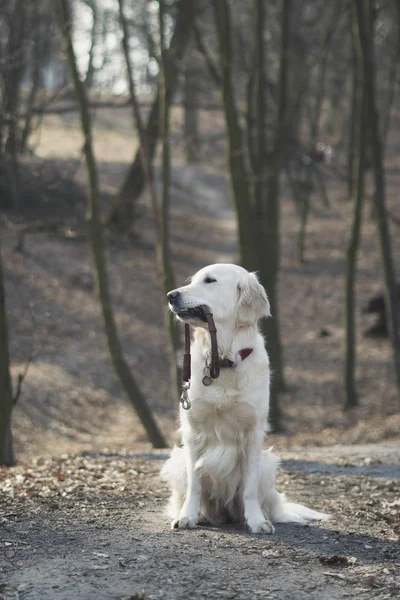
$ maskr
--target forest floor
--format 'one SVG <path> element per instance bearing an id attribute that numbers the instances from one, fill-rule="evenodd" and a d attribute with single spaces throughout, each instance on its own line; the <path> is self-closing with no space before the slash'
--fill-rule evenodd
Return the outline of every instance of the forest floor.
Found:
<path id="1" fill-rule="evenodd" d="M 0 471 L 0 529 L 1 533 L 0 598 L 8 600 L 112 600 L 184 600 L 194 598 L 293 600 L 394 599 L 400 595 L 400 520 L 399 509 L 400 445 L 387 443 L 377 445 L 345 446 L 287 453 L 277 484 L 290 498 L 332 513 L 331 519 L 322 523 L 306 525 L 277 524 L 275 535 L 253 536 L 237 526 L 203 527 L 189 531 L 171 531 L 163 512 L 167 492 L 158 479 L 159 470 L 166 455 L 160 452 L 128 454 L 93 453 L 55 459 L 37 459 L 9 470 Z"/>
<path id="2" fill-rule="evenodd" d="M 316 195 L 307 234 L 306 260 L 300 265 L 297 254 L 298 217 L 288 190 L 282 205 L 282 267 L 280 279 L 280 317 L 285 358 L 287 391 L 281 396 L 285 434 L 270 434 L 267 441 L 284 460 L 279 482 L 291 498 L 333 514 L 329 522 L 304 527 L 280 525 L 274 537 L 258 538 L 233 528 L 203 528 L 194 532 L 170 532 L 162 511 L 167 492 L 157 478 L 165 454 L 151 451 L 139 422 L 123 394 L 110 364 L 93 282 L 91 257 L 86 238 L 75 233 L 76 215 L 82 215 L 84 174 L 76 123 L 52 117 L 45 120 L 34 158 L 27 159 L 28 176 L 22 183 L 29 207 L 23 218 L 8 215 L 0 226 L 6 285 L 13 376 L 15 381 L 33 356 L 14 415 L 13 427 L 18 466 L 0 472 L 0 538 L 5 560 L 0 557 L 0 598 L 136 598 L 144 591 L 145 598 L 225 597 L 230 598 L 390 598 L 399 594 L 394 571 L 399 568 L 399 444 L 400 418 L 388 340 L 368 340 L 361 334 L 373 320 L 361 310 L 371 296 L 383 288 L 375 225 L 366 206 L 357 280 L 357 379 L 360 407 L 343 413 L 343 321 L 344 261 L 351 214 L 344 184 L 331 172 L 326 178 L 331 206 L 325 207 Z M 153 218 L 143 198 L 133 236 L 107 236 L 110 279 L 116 318 L 126 357 L 170 444 L 174 441 L 177 412 L 170 394 L 162 311 L 163 302 L 155 264 Z M 222 151 L 201 165 L 186 167 L 181 160 L 174 162 L 171 217 L 173 258 L 178 285 L 204 264 L 237 260 L 235 223 L 224 173 Z M 114 121 L 98 112 L 96 142 L 105 208 L 116 192 L 130 159 L 133 143 L 123 119 L 115 132 Z M 396 203 L 399 176 L 395 165 L 389 164 L 388 188 L 391 210 L 398 215 Z M 49 227 L 25 233 L 22 251 L 16 250 L 22 229 L 38 220 Z M 400 236 L 393 236 L 397 272 L 400 266 Z M 40 188 L 44 173 L 48 183 L 44 194 Z"/>

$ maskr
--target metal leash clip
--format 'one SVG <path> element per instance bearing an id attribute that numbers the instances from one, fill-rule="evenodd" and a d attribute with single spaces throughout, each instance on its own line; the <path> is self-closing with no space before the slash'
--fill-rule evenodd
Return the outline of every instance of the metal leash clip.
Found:
<path id="1" fill-rule="evenodd" d="M 185 410 L 189 410 L 191 406 L 191 402 L 189 398 L 188 391 L 190 388 L 190 381 L 186 382 L 183 382 L 182 389 L 183 387 L 180 401 L 183 409 Z"/>

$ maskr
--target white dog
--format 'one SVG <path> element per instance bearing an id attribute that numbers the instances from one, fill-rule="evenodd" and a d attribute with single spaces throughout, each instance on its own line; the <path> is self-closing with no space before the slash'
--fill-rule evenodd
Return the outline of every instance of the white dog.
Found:
<path id="1" fill-rule="evenodd" d="M 183 447 L 175 447 L 160 476 L 169 484 L 172 492 L 168 511 L 174 528 L 195 528 L 200 520 L 215 524 L 231 521 L 245 523 L 252 533 L 274 533 L 272 522 L 301 522 L 327 518 L 327 515 L 313 511 L 300 505 L 286 502 L 285 497 L 275 489 L 275 476 L 278 460 L 271 452 L 261 450 L 266 429 L 269 405 L 269 359 L 256 323 L 260 318 L 270 316 L 270 308 L 266 293 L 255 275 L 238 266 L 230 264 L 216 264 L 200 270 L 192 279 L 191 283 L 168 294 L 169 307 L 180 319 L 194 328 L 191 365 L 192 376 L 188 393 L 191 408 L 180 410 L 181 432 Z M 222 366 L 218 380 L 209 378 L 211 347 L 206 315 L 207 311 L 212 313 L 217 328 L 218 350 Z"/>

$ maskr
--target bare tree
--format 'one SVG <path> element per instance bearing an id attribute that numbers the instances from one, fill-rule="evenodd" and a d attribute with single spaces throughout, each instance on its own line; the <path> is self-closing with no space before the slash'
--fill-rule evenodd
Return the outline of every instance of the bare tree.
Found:
<path id="1" fill-rule="evenodd" d="M 177 14 L 173 33 L 166 58 L 165 70 L 168 102 L 172 100 L 178 85 L 180 69 L 190 36 L 190 24 L 192 17 L 194 5 L 193 0 L 177 0 Z M 146 184 L 146 177 L 143 169 L 140 145 L 119 192 L 118 197 L 107 218 L 107 223 L 111 226 L 117 226 L 121 228 L 128 228 L 132 225 L 134 218 L 134 207 Z M 146 139 L 147 150 L 149 159 L 153 160 L 160 135 L 160 90 L 158 89 L 152 105 L 144 131 Z"/>
<path id="2" fill-rule="evenodd" d="M 50 61 L 56 59 L 56 40 L 53 16 L 49 0 L 42 0 L 21 2 L 20 0 L 5 0 L 1 8 L 0 35 L 0 79 L 1 83 L 0 104 L 0 151 L 5 151 L 13 157 L 26 150 L 28 139 L 34 124 L 34 116 L 39 93 L 44 98 L 43 74 Z"/>
<path id="3" fill-rule="evenodd" d="M 86 71 L 85 80 L 85 85 L 90 89 L 93 85 L 95 72 L 94 59 L 96 47 L 97 46 L 98 30 L 99 17 L 98 4 L 97 0 L 84 0 L 85 5 L 89 8 L 92 14 L 92 18 L 91 31 L 90 35 L 91 37 L 90 46 L 88 56 L 88 63 Z"/>
<path id="4" fill-rule="evenodd" d="M 12 412 L 14 403 L 10 370 L 10 365 L 8 339 L 8 330 L 6 308 L 2 259 L 0 247 L 0 465 L 12 466 L 15 461 L 13 449 L 13 445 L 11 424 Z"/>
<path id="5" fill-rule="evenodd" d="M 92 248 L 97 284 L 109 349 L 113 364 L 117 374 L 146 431 L 150 441 L 156 448 L 166 448 L 166 443 L 136 382 L 132 375 L 124 357 L 114 317 L 109 289 L 99 203 L 99 185 L 97 169 L 93 151 L 91 122 L 87 99 L 84 85 L 80 79 L 76 64 L 75 52 L 72 44 L 71 31 L 70 9 L 68 0 L 57 0 L 57 14 L 64 38 L 66 53 L 74 84 L 80 114 L 82 133 L 85 141 L 84 148 L 89 184 L 89 191 L 87 209 L 87 218 L 88 230 Z"/>
<path id="6" fill-rule="evenodd" d="M 396 282 L 386 204 L 385 173 L 383 162 L 382 145 L 377 104 L 376 79 L 374 51 L 374 42 L 372 24 L 372 0 L 353 0 L 357 12 L 358 28 L 362 53 L 364 82 L 367 99 L 368 116 L 375 187 L 374 202 L 384 275 L 388 321 L 391 336 L 395 373 L 400 394 L 400 328 L 399 315 L 396 302 Z"/>
<path id="7" fill-rule="evenodd" d="M 228 146 L 228 169 L 237 218 L 241 261 L 242 265 L 249 270 L 257 268 L 257 253 L 254 241 L 254 236 L 252 210 L 253 190 L 252 190 L 244 146 L 244 135 L 241 126 L 234 87 L 232 32 L 231 14 L 229 2 L 225 0 L 212 0 L 214 12 L 219 54 L 220 69 L 214 68 L 214 72 L 220 72 L 222 97 Z"/>
<path id="8" fill-rule="evenodd" d="M 278 304 L 278 281 L 280 262 L 280 180 L 283 164 L 283 151 L 285 146 L 288 110 L 288 80 L 291 0 L 283 0 L 281 14 L 281 34 L 277 127 L 273 152 L 269 165 L 268 194 L 265 210 L 263 214 L 263 219 L 258 219 L 259 227 L 259 247 L 261 263 L 260 268 L 260 273 L 268 291 L 273 319 L 264 321 L 263 331 L 267 337 L 273 361 L 274 377 L 274 384 L 277 390 L 281 391 L 285 386 L 282 350 L 280 335 Z"/>
<path id="9" fill-rule="evenodd" d="M 344 385 L 345 397 L 344 408 L 349 409 L 358 405 L 358 400 L 355 382 L 356 351 L 355 344 L 355 317 L 354 313 L 355 297 L 354 289 L 356 273 L 356 267 L 360 238 L 365 185 L 366 151 L 368 126 L 366 96 L 363 75 L 362 54 L 361 50 L 356 11 L 353 4 L 351 14 L 352 22 L 354 55 L 355 59 L 354 70 L 354 86 L 352 104 L 353 112 L 352 119 L 357 122 L 352 127 L 352 135 L 355 139 L 352 145 L 354 152 L 352 163 L 353 172 L 349 174 L 353 181 L 351 188 L 354 198 L 354 216 L 346 256 L 345 285 L 345 356 Z"/>
<path id="10" fill-rule="evenodd" d="M 278 122 L 273 153 L 269 155 L 265 146 L 266 120 L 264 38 L 264 3 L 260 0 L 255 3 L 256 74 L 257 88 L 255 119 L 258 135 L 251 162 L 254 170 L 251 175 L 246 155 L 244 141 L 246 137 L 243 132 L 238 112 L 233 77 L 233 53 L 230 3 L 225 0 L 213 0 L 212 5 L 214 10 L 220 60 L 220 69 L 213 67 L 213 72 L 220 72 L 224 113 L 228 139 L 228 160 L 229 172 L 238 221 L 239 241 L 242 265 L 249 270 L 258 270 L 262 284 L 266 287 L 270 299 L 273 318 L 262 323 L 262 329 L 267 337 L 272 366 L 274 373 L 274 383 L 271 399 L 271 422 L 276 431 L 281 427 L 277 394 L 284 387 L 283 360 L 280 340 L 277 298 L 277 286 L 279 267 L 280 243 L 279 226 L 279 183 L 282 166 L 282 152 L 286 127 L 287 111 L 288 34 L 289 28 L 290 0 L 283 0 L 282 11 L 280 66 L 278 101 Z M 248 113 L 253 109 L 248 106 Z"/>
<path id="11" fill-rule="evenodd" d="M 173 314 L 168 310 L 165 299 L 167 293 L 176 287 L 170 251 L 170 235 L 171 171 L 170 148 L 170 100 L 167 83 L 168 54 L 165 37 L 165 28 L 166 6 L 164 0 L 159 0 L 159 14 L 160 48 L 161 53 L 160 70 L 160 127 L 162 134 L 162 199 L 160 211 L 160 230 L 159 234 L 160 240 L 157 250 L 162 280 L 164 316 L 167 334 L 170 340 L 171 381 L 174 387 L 177 380 L 177 367 L 176 358 L 180 348 L 179 334 Z"/>
<path id="12" fill-rule="evenodd" d="M 184 135 L 186 159 L 188 164 L 194 163 L 198 162 L 200 155 L 200 144 L 199 127 L 198 108 L 197 110 L 199 87 L 199 79 L 198 58 L 196 54 L 196 49 L 192 43 L 189 48 L 190 52 L 189 56 L 185 64 L 184 73 L 184 86 L 183 93 L 184 115 Z"/>
<path id="13" fill-rule="evenodd" d="M 10 62 L 2 67 L 6 69 L 3 78 L 4 110 L 6 119 L 7 131 L 7 135 L 5 141 L 5 150 L 14 158 L 18 150 L 18 129 L 21 85 L 25 64 L 25 51 L 24 38 L 26 34 L 26 22 L 27 12 L 24 8 L 22 0 L 15 0 L 15 3 L 9 3 L 8 10 L 4 12 L 3 16 L 6 19 L 8 28 L 7 37 L 6 59 Z"/>
<path id="14" fill-rule="evenodd" d="M 161 201 L 158 200 L 155 185 L 153 163 L 149 153 L 142 116 L 135 88 L 132 60 L 129 50 L 129 37 L 127 23 L 124 8 L 124 0 L 118 0 L 120 21 L 123 34 L 122 38 L 123 52 L 125 60 L 129 92 L 133 110 L 133 116 L 139 136 L 142 168 L 150 194 L 156 229 L 156 252 L 159 274 L 162 285 L 162 303 L 167 336 L 171 375 L 172 395 L 175 401 L 178 397 L 177 386 L 177 366 L 176 357 L 180 347 L 178 331 L 172 313 L 168 311 L 165 299 L 167 292 L 174 288 L 175 284 L 170 252 L 169 218 L 170 196 L 169 117 L 170 106 L 165 80 L 166 53 L 163 26 L 164 28 L 164 4 L 160 2 L 159 18 L 160 26 L 160 43 L 161 51 L 159 91 L 160 95 L 160 126 L 162 133 L 163 156 L 162 161 L 163 192 Z"/>

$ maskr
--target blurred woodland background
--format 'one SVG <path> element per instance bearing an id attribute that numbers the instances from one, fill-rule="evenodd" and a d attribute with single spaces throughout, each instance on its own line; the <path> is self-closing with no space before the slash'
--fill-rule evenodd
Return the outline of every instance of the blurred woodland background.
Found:
<path id="1" fill-rule="evenodd" d="M 204 265 L 215 262 L 237 262 L 258 273 L 271 301 L 273 318 L 261 323 L 273 366 L 272 441 L 277 447 L 394 440 L 400 433 L 400 320 L 400 205 L 398 201 L 400 121 L 400 0 L 0 0 L 0 416 L 0 465 L 33 455 L 58 455 L 96 449 L 162 447 L 173 441 L 178 401 L 177 375 L 183 334 L 166 311 L 165 293 Z"/>

